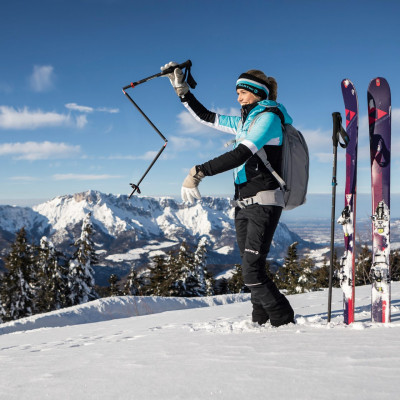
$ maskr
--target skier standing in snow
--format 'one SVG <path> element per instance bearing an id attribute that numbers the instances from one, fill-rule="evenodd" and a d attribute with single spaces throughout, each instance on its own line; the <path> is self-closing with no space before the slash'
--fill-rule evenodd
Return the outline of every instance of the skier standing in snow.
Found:
<path id="1" fill-rule="evenodd" d="M 285 122 L 291 124 L 292 120 L 283 105 L 276 102 L 277 94 L 277 84 L 275 79 L 258 70 L 251 70 L 240 75 L 236 83 L 237 99 L 241 106 L 241 117 L 221 115 L 207 110 L 190 91 L 181 70 L 177 68 L 168 76 L 174 89 L 184 105 L 197 120 L 216 129 L 234 134 L 236 137 L 233 150 L 202 164 L 192 167 L 183 184 L 181 194 L 183 200 L 191 202 L 201 198 L 198 188 L 200 181 L 206 176 L 212 176 L 233 169 L 235 184 L 235 223 L 237 240 L 241 256 L 244 282 L 251 292 L 251 300 L 253 305 L 252 320 L 261 325 L 269 320 L 274 327 L 294 322 L 294 312 L 285 296 L 280 293 L 273 281 L 269 279 L 266 273 L 265 262 L 282 210 L 283 204 L 278 183 L 256 154 L 264 146 L 269 162 L 280 175 L 282 152 L 282 130 L 280 117 L 273 112 L 263 112 L 266 107 L 277 107 L 283 115 Z M 165 65 L 161 71 L 178 64 L 172 62 Z"/>

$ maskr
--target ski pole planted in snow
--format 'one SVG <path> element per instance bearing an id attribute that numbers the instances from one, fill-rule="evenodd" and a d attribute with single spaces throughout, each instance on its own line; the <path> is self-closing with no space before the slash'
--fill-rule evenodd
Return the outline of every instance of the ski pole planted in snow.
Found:
<path id="1" fill-rule="evenodd" d="M 338 143 L 342 148 L 346 148 L 349 141 L 346 131 L 342 128 L 342 121 L 341 114 L 337 112 L 332 113 L 333 123 L 333 132 L 332 136 L 333 146 L 333 152 L 334 156 L 333 163 L 332 186 L 332 197 L 331 220 L 331 231 L 330 254 L 329 282 L 328 301 L 328 323 L 331 319 L 332 288 L 333 274 L 334 242 L 335 218 L 336 189 L 337 183 L 336 175 L 337 169 L 337 153 Z M 339 142 L 341 137 L 344 143 Z"/>

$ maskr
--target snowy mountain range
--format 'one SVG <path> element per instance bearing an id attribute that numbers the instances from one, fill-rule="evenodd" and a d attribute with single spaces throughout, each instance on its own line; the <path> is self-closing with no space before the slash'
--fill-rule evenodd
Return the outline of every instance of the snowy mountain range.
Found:
<path id="1" fill-rule="evenodd" d="M 125 195 L 112 195 L 90 190 L 86 192 L 58 197 L 33 207 L 0 206 L 0 255 L 4 256 L 8 251 L 17 231 L 25 226 L 29 239 L 37 244 L 43 235 L 49 237 L 59 250 L 67 254 L 71 252 L 71 245 L 80 233 L 83 218 L 90 212 L 95 233 L 94 237 L 99 262 L 95 269 L 97 283 L 105 285 L 111 272 L 121 276 L 127 275 L 132 264 L 139 268 L 147 263 L 151 257 L 164 254 L 176 248 L 184 240 L 191 246 L 196 246 L 201 237 L 207 237 L 209 243 L 208 254 L 208 265 L 217 273 L 228 266 L 240 262 L 238 250 L 236 243 L 233 215 L 234 211 L 228 198 L 220 198 L 206 197 L 192 205 L 180 203 L 169 197 L 134 197 L 130 199 Z M 294 241 L 304 244 L 300 237 L 289 230 L 285 224 L 280 223 L 276 231 L 269 256 L 275 260 L 280 259 L 286 254 L 287 248 Z"/>

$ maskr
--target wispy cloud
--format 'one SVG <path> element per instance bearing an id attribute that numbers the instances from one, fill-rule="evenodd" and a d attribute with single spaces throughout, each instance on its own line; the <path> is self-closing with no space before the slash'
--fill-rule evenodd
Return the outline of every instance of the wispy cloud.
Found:
<path id="1" fill-rule="evenodd" d="M 30 85 L 32 90 L 36 92 L 42 92 L 47 91 L 52 89 L 54 85 L 55 74 L 54 73 L 54 68 L 50 65 L 41 66 L 35 65 L 32 74 L 29 79 Z"/>
<path id="2" fill-rule="evenodd" d="M 53 175 L 53 179 L 58 181 L 63 180 L 71 180 L 88 181 L 99 180 L 118 179 L 124 177 L 119 175 L 100 174 L 96 175 L 97 174 L 76 174 L 70 173 L 68 174 L 57 174 Z"/>
<path id="3" fill-rule="evenodd" d="M 95 110 L 99 112 L 114 113 L 119 113 L 119 109 L 117 108 L 100 107 L 96 108 Z"/>
<path id="4" fill-rule="evenodd" d="M 184 151 L 189 151 L 189 152 L 195 149 L 200 148 L 201 144 L 199 140 L 191 138 L 185 137 L 180 137 L 174 136 L 169 138 L 169 143 L 170 141 L 172 150 L 179 152 Z"/>
<path id="5" fill-rule="evenodd" d="M 177 115 L 178 124 L 180 125 L 180 131 L 182 134 L 194 136 L 202 136 L 206 135 L 215 137 L 216 135 L 221 134 L 227 136 L 231 136 L 231 135 L 221 131 L 215 130 L 215 129 L 204 124 L 195 119 L 188 111 L 184 110 Z M 212 110 L 219 114 L 224 115 L 239 116 L 241 112 L 234 108 L 228 110 L 224 109 L 220 109 Z"/>
<path id="6" fill-rule="evenodd" d="M 40 180 L 40 178 L 39 177 L 29 176 L 16 176 L 8 178 L 9 180 L 23 182 L 32 182 Z"/>
<path id="7" fill-rule="evenodd" d="M 325 150 L 332 147 L 332 131 L 327 131 L 319 129 L 312 130 L 310 129 L 300 129 L 303 135 L 307 142 L 308 148 L 309 146 L 309 151 L 315 151 L 323 149 Z"/>
<path id="8" fill-rule="evenodd" d="M 70 116 L 53 112 L 46 112 L 39 110 L 32 111 L 25 107 L 21 109 L 15 109 L 12 107 L 4 106 L 0 106 L 0 129 L 26 129 L 31 130 L 44 127 L 55 127 L 70 124 L 71 120 Z"/>
<path id="9" fill-rule="evenodd" d="M 154 159 L 154 158 L 158 152 L 159 151 L 147 151 L 147 152 L 141 155 L 113 155 L 106 157 L 109 160 L 150 160 Z"/>
<path id="10" fill-rule="evenodd" d="M 94 111 L 94 108 L 86 106 L 79 105 L 75 103 L 68 103 L 64 105 L 66 106 L 65 107 L 70 110 L 86 113 L 90 113 Z"/>
<path id="11" fill-rule="evenodd" d="M 87 119 L 86 115 L 80 115 L 76 117 L 76 123 L 78 128 L 82 129 L 87 123 L 88 122 Z"/>
<path id="12" fill-rule="evenodd" d="M 64 105 L 67 109 L 84 113 L 100 112 L 111 113 L 119 113 L 119 109 L 118 108 L 114 108 L 102 107 L 95 108 L 88 106 L 79 105 L 76 103 L 68 103 Z"/>
<path id="13" fill-rule="evenodd" d="M 17 160 L 27 160 L 32 161 L 50 159 L 62 159 L 75 157 L 80 154 L 81 150 L 80 145 L 70 145 L 63 143 L 57 143 L 46 141 L 44 142 L 6 143 L 0 145 L 0 156 L 10 156 Z"/>

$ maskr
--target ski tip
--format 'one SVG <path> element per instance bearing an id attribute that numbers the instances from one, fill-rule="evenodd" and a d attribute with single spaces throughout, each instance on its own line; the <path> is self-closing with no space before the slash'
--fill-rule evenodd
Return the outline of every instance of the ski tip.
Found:
<path id="1" fill-rule="evenodd" d="M 347 79 L 343 79 L 341 83 L 342 83 L 342 87 L 343 86 L 346 88 L 351 85 L 353 85 L 353 84 L 350 80 L 346 78 Z"/>
<path id="2" fill-rule="evenodd" d="M 370 86 L 374 86 L 379 87 L 388 85 L 388 83 L 386 79 L 382 77 L 376 77 L 370 81 Z"/>

